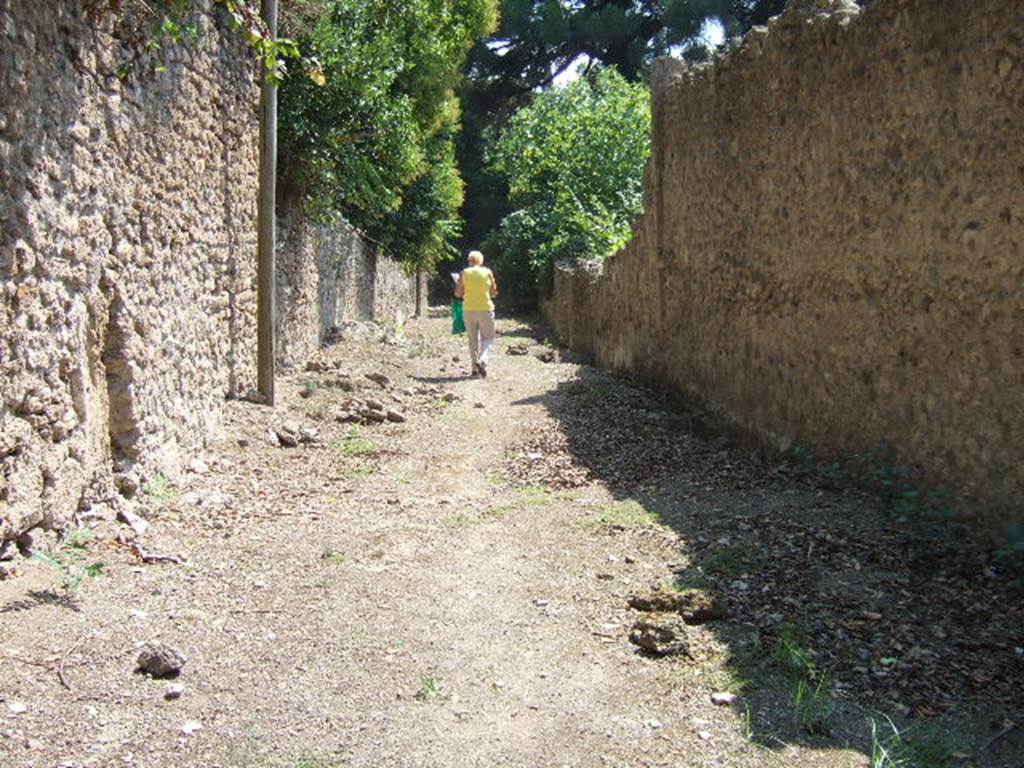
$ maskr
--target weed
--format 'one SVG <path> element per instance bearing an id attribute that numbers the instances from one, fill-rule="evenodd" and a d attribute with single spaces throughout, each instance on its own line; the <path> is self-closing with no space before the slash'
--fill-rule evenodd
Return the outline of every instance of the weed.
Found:
<path id="1" fill-rule="evenodd" d="M 549 504 L 552 500 L 552 497 L 549 491 L 543 486 L 527 486 L 519 491 L 517 502 L 519 506 L 533 506 Z"/>
<path id="2" fill-rule="evenodd" d="M 709 551 L 702 560 L 701 567 L 705 573 L 721 578 L 731 578 L 742 574 L 750 569 L 754 561 L 754 553 L 750 546 L 740 543 L 741 544 L 720 545 Z"/>
<path id="3" fill-rule="evenodd" d="M 164 503 L 170 501 L 176 496 L 177 492 L 172 483 L 164 476 L 158 473 L 144 483 L 142 487 L 143 492 L 157 503 Z"/>
<path id="4" fill-rule="evenodd" d="M 644 528 L 652 527 L 660 522 L 660 516 L 655 513 L 644 508 L 638 501 L 629 500 L 605 505 L 599 513 L 587 519 L 584 524 L 591 527 L 613 527 L 625 529 Z"/>
<path id="5" fill-rule="evenodd" d="M 478 519 L 466 513 L 458 512 L 449 515 L 442 519 L 442 524 L 451 527 L 459 528 L 468 527 L 479 521 Z"/>
<path id="6" fill-rule="evenodd" d="M 804 677 L 798 681 L 794 697 L 793 719 L 797 726 L 804 730 L 814 733 L 825 733 L 825 722 L 835 708 L 829 691 L 827 674 L 820 674 L 816 684 Z"/>
<path id="7" fill-rule="evenodd" d="M 813 654 L 806 646 L 806 632 L 800 623 L 791 621 L 783 624 L 779 628 L 771 658 L 775 665 L 788 674 L 812 680 L 818 676 L 818 671 L 813 661 Z"/>
<path id="8" fill-rule="evenodd" d="M 379 447 L 372 441 L 362 436 L 361 431 L 354 424 L 347 435 L 334 443 L 333 448 L 344 458 L 350 459 L 355 458 L 376 458 L 381 452 Z"/>
<path id="9" fill-rule="evenodd" d="M 900 730 L 888 716 L 883 715 L 891 733 L 884 738 L 879 732 L 879 724 L 874 718 L 870 718 L 870 768 L 953 768 L 964 756 L 969 740 L 964 734 L 935 723 L 920 723 Z"/>
<path id="10" fill-rule="evenodd" d="M 486 510 L 482 513 L 482 517 L 496 520 L 504 517 L 515 510 L 514 505 L 508 504 L 497 505 Z"/>
<path id="11" fill-rule="evenodd" d="M 31 558 L 57 569 L 61 576 L 61 589 L 69 596 L 75 593 L 84 580 L 99 576 L 106 566 L 102 561 L 83 565 L 79 561 L 83 555 L 72 549 L 66 549 L 61 552 L 50 555 L 36 552 Z"/>
<path id="12" fill-rule="evenodd" d="M 425 702 L 436 701 L 444 701 L 451 697 L 444 689 L 443 683 L 439 680 L 431 676 L 424 676 L 421 680 L 421 688 L 413 695 L 416 700 Z"/>
<path id="13" fill-rule="evenodd" d="M 328 564 L 335 565 L 339 565 L 346 562 L 346 557 L 344 553 L 327 546 L 321 553 L 320 560 Z"/>
<path id="14" fill-rule="evenodd" d="M 680 592 L 692 589 L 707 589 L 716 586 L 715 581 L 708 576 L 701 568 L 692 568 L 676 574 L 662 585 L 665 591 L 674 592 Z"/>
<path id="15" fill-rule="evenodd" d="M 85 549 L 88 542 L 94 538 L 94 534 L 90 530 L 81 528 L 70 528 L 65 531 L 63 537 L 63 542 L 65 546 L 77 549 Z"/>

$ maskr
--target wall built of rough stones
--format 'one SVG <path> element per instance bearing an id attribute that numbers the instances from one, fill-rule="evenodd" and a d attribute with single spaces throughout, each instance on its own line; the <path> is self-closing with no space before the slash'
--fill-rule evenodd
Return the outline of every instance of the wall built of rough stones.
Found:
<path id="1" fill-rule="evenodd" d="M 563 339 L 610 367 L 639 372 L 674 387 L 782 447 L 797 443 L 845 457 L 886 441 L 930 479 L 962 493 L 966 513 L 995 526 L 1024 515 L 1024 118 L 1024 4 L 999 0 L 941 3 L 930 0 L 881 0 L 859 14 L 851 2 L 794 2 L 788 11 L 711 65 L 691 67 L 664 61 L 654 75 L 654 151 L 646 178 L 646 208 L 630 244 L 601 267 L 558 272 L 549 314 Z"/>
<path id="2" fill-rule="evenodd" d="M 316 223 L 302 214 L 299 201 L 289 201 L 279 219 L 278 280 L 278 361 L 287 368 L 304 364 L 316 350 L 331 338 L 333 330 L 348 321 L 373 321 L 392 327 L 400 326 L 416 312 L 416 278 L 405 273 L 398 263 L 381 254 L 355 229 L 342 218 L 326 223 Z"/>
<path id="3" fill-rule="evenodd" d="M 75 509 L 113 494 L 112 473 L 120 470 L 128 487 L 141 467 L 172 477 L 216 430 L 224 396 L 251 386 L 255 363 L 254 272 L 257 148 L 256 87 L 251 52 L 208 5 L 196 17 L 200 39 L 156 53 L 165 72 L 127 40 L 130 19 L 117 15 L 87 20 L 79 0 L 38 3 L 0 0 L 0 363 L 0 542 L 34 525 L 59 526 Z M 125 62 L 135 60 L 132 73 L 122 78 Z"/>

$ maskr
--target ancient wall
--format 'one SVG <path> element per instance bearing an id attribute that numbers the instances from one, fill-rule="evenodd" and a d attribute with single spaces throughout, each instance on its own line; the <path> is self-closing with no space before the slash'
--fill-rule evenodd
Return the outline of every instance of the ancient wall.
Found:
<path id="1" fill-rule="evenodd" d="M 793 1 L 788 11 L 710 65 L 691 67 L 662 62 L 654 76 L 654 152 L 646 178 L 646 208 L 630 245 L 599 268 L 559 272 L 549 314 L 563 338 L 611 367 L 638 371 L 672 386 L 782 447 L 798 442 L 845 457 L 887 439 L 905 461 L 920 465 L 928 479 L 963 493 L 965 512 L 994 525 L 1022 516 L 1024 461 L 1024 197 L 1024 4 L 993 0 L 881 0 L 859 15 L 853 3 Z"/>
<path id="2" fill-rule="evenodd" d="M 396 262 L 379 253 L 365 238 L 341 217 L 326 223 L 318 223 L 303 215 L 300 201 L 291 200 L 286 202 L 279 218 L 278 283 L 277 299 L 278 315 L 278 361 L 287 368 L 301 365 L 330 338 L 333 330 L 347 321 L 371 320 L 390 326 L 400 326 L 416 312 L 416 279 L 406 274 Z"/>
<path id="3" fill-rule="evenodd" d="M 0 0 L 0 385 L 0 542 L 35 524 L 56 525 L 80 506 L 113 493 L 112 470 L 120 471 L 123 488 L 130 492 L 141 468 L 172 477 L 216 429 L 224 396 L 251 386 L 254 369 L 254 262 L 257 154 L 256 83 L 251 53 L 208 2 L 195 16 L 199 39 L 142 55 L 145 31 L 122 13 L 86 19 L 79 0 L 40 3 Z"/>

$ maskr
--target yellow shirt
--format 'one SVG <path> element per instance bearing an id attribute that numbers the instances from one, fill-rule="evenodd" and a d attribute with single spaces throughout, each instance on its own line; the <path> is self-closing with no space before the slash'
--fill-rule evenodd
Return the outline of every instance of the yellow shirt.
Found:
<path id="1" fill-rule="evenodd" d="M 494 279 L 490 270 L 482 266 L 474 266 L 463 270 L 462 277 L 464 292 L 464 311 L 494 311 L 494 305 L 491 299 L 491 289 L 494 284 Z"/>

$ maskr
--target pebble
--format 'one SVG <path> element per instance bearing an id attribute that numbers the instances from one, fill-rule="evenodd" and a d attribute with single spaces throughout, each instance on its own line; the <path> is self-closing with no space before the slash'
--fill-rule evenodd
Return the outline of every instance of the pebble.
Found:
<path id="1" fill-rule="evenodd" d="M 183 694 L 185 690 L 184 686 L 181 684 L 171 684 L 168 688 L 163 697 L 168 700 L 174 700 L 180 698 Z"/>
<path id="2" fill-rule="evenodd" d="M 27 710 L 27 706 L 20 702 L 10 702 L 8 705 L 10 712 L 14 714 L 24 714 Z"/>
<path id="3" fill-rule="evenodd" d="M 727 692 L 716 692 L 711 694 L 711 702 L 716 705 L 725 706 L 733 704 L 738 698 L 735 694 Z"/>
<path id="4" fill-rule="evenodd" d="M 181 733 L 186 736 L 190 736 L 202 729 L 202 724 L 196 721 L 186 721 L 181 727 Z"/>

